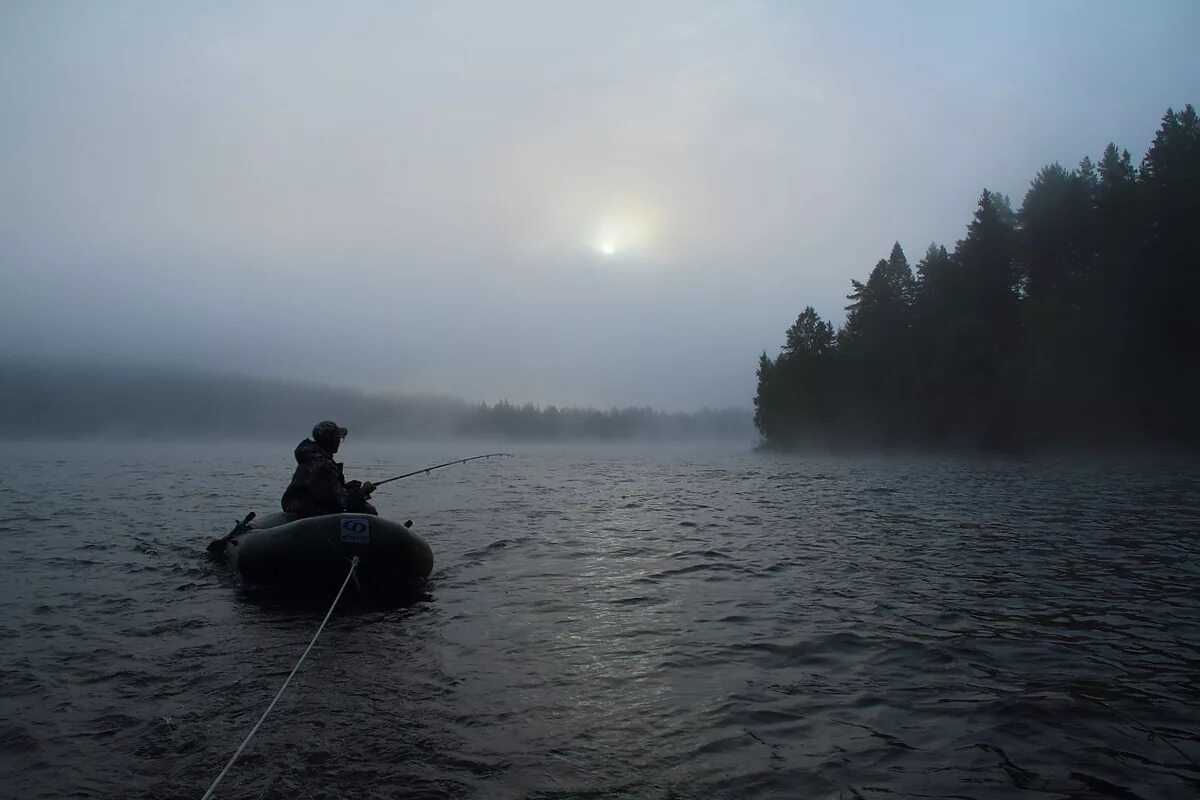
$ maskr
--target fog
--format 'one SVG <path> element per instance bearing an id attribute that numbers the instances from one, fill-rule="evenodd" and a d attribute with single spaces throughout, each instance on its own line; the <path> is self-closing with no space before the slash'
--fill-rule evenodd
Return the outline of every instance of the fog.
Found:
<path id="1" fill-rule="evenodd" d="M 574 3 L 384 3 L 314 4 L 4 3 L 0 16 L 0 356 L 188 367 L 389 392 L 578 406 L 647 405 L 669 410 L 751 405 L 758 353 L 778 351 L 784 331 L 806 304 L 839 322 L 851 276 L 861 276 L 899 240 L 912 252 L 959 238 L 983 186 L 1018 197 L 1048 159 L 1071 163 L 1111 141 L 1142 149 L 1164 108 L 1195 100 L 1200 79 L 1194 48 L 1200 5 L 1180 3 Z"/>
<path id="2" fill-rule="evenodd" d="M 712 442 L 723 440 L 748 445 L 757 438 L 749 410 L 731 408 L 674 413 L 634 407 L 605 409 L 544 407 L 506 402 L 471 404 L 457 398 L 425 395 L 383 396 L 320 384 L 190 370 L 73 363 L 39 364 L 0 361 L 0 410 L 0 440 L 119 439 L 196 440 L 288 440 L 311 431 L 315 421 L 332 416 L 358 439 L 426 441 L 468 440 L 633 442 Z"/>

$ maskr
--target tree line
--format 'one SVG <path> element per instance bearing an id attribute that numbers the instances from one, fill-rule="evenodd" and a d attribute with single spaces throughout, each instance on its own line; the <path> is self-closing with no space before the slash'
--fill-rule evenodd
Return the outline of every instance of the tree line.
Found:
<path id="1" fill-rule="evenodd" d="M 162 369 L 100 364 L 52 364 L 0 360 L 0 439 L 160 438 L 169 439 L 300 439 L 320 419 L 333 418 L 358 437 L 409 439 L 494 438 L 520 440 L 660 440 L 732 439 L 750 443 L 754 434 L 749 409 L 667 412 L 644 407 L 612 408 L 606 410 L 515 405 L 507 401 L 475 404 L 447 396 L 391 396 L 295 382 L 175 369 Z"/>
<path id="2" fill-rule="evenodd" d="M 765 444 L 777 447 L 813 445 L 952 446 L 1011 449 L 1051 446 L 1200 446 L 1200 127 L 1194 107 L 1167 111 L 1144 159 L 1135 167 L 1128 152 L 1110 143 L 1096 163 L 1086 157 L 1072 170 L 1053 162 L 1037 173 L 1016 212 L 1006 196 L 984 189 L 964 237 L 951 249 L 932 243 L 913 269 L 898 242 L 863 282 L 852 280 L 845 323 L 837 330 L 808 306 L 787 330 L 778 356 L 760 356 L 754 422 Z"/>

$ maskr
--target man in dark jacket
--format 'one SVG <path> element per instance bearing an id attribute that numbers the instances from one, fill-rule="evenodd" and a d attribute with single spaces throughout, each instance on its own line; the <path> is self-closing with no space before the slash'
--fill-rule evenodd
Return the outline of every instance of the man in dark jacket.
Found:
<path id="1" fill-rule="evenodd" d="M 297 446 L 294 453 L 298 465 L 292 479 L 281 500 L 282 510 L 305 517 L 346 512 L 378 515 L 377 511 L 367 500 L 376 487 L 368 482 L 344 481 L 343 464 L 334 461 L 333 456 L 338 450 L 342 439 L 347 435 L 347 430 L 331 421 L 322 421 L 313 428 L 312 439 L 306 439 Z"/>

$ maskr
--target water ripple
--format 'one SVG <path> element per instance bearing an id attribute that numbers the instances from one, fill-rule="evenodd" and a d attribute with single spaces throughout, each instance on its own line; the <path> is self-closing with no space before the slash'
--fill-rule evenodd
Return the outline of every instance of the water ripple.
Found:
<path id="1" fill-rule="evenodd" d="M 742 797 L 1193 797 L 1200 793 L 1200 543 L 1200 467 L 1192 463 L 767 456 L 697 449 L 531 448 L 503 465 L 474 464 L 389 486 L 376 496 L 385 515 L 417 521 L 438 559 L 427 593 L 410 606 L 381 610 L 348 598 L 270 721 L 223 785 L 229 797 L 627 798 Z M 289 446 L 8 445 L 0 462 L 0 556 L 7 576 L 0 593 L 0 777 L 8 795 L 28 797 L 198 797 L 272 696 L 327 607 L 325 597 L 282 599 L 241 591 L 233 577 L 204 558 L 203 544 L 249 510 L 271 510 L 289 474 Z M 383 475 L 472 454 L 457 446 L 413 448 L 356 445 L 346 455 L 352 475 Z"/>

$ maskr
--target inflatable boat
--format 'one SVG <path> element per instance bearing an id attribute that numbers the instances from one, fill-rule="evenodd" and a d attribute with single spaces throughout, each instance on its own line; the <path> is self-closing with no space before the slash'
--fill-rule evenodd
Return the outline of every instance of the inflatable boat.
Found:
<path id="1" fill-rule="evenodd" d="M 223 555 L 248 586 L 298 589 L 337 590 L 346 577 L 352 558 L 359 557 L 354 584 L 367 595 L 390 595 L 418 584 L 432 572 L 433 556 L 429 544 L 411 529 L 411 521 L 403 524 L 373 515 L 345 513 L 303 518 L 280 512 L 257 518 L 251 513 L 223 539 L 211 543 L 208 550 L 218 556 Z"/>

